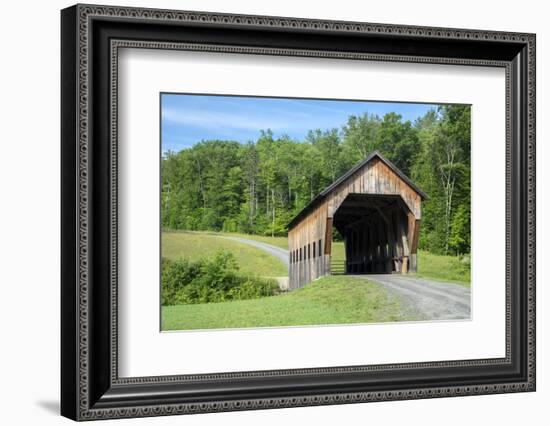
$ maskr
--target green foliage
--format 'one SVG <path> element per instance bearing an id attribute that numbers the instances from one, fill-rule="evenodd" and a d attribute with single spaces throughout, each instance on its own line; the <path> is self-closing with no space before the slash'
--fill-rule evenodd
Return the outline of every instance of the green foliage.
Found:
<path id="1" fill-rule="evenodd" d="M 340 129 L 312 129 L 302 142 L 285 136 L 276 138 L 270 130 L 260 131 L 257 140 L 244 144 L 223 140 L 202 141 L 177 153 L 166 153 L 162 160 L 162 225 L 163 229 L 233 232 L 275 237 L 286 236 L 286 224 L 329 184 L 374 150 L 378 150 L 414 181 L 430 198 L 423 203 L 422 224 L 418 247 L 439 254 L 462 254 L 470 252 L 470 106 L 446 105 L 429 111 L 425 116 L 412 123 L 403 119 L 399 114 L 389 113 L 382 117 L 367 113 L 349 117 Z"/>
<path id="2" fill-rule="evenodd" d="M 182 294 L 185 290 L 186 285 L 194 281 L 200 274 L 200 262 L 192 263 L 185 260 L 179 260 L 174 262 L 167 260 L 169 259 L 162 258 L 161 267 L 161 304 L 164 305 L 183 303 L 183 299 Z"/>
<path id="3" fill-rule="evenodd" d="M 343 128 L 343 135 L 344 137 L 343 146 L 346 157 L 352 162 L 356 162 L 360 161 L 377 148 L 377 135 L 381 124 L 379 116 L 366 114 L 359 116 L 350 116 L 347 123 Z"/>
<path id="4" fill-rule="evenodd" d="M 162 285 L 161 296 L 162 305 L 190 304 L 220 302 L 234 300 L 250 299 L 278 294 L 278 285 L 274 280 L 260 278 L 256 276 L 240 274 L 236 260 L 232 253 L 224 251 L 220 251 L 210 258 L 203 258 L 195 262 L 182 259 L 174 261 L 163 259 L 161 281 Z"/>
<path id="5" fill-rule="evenodd" d="M 469 204 L 460 204 L 452 220 L 450 233 L 449 246 L 457 255 L 469 252 L 470 244 L 470 217 Z"/>
<path id="6" fill-rule="evenodd" d="M 385 115 L 380 125 L 376 140 L 376 148 L 382 152 L 403 171 L 406 175 L 410 175 L 410 169 L 416 159 L 416 155 L 420 147 L 417 133 L 413 129 L 410 121 L 402 122 L 402 117 L 395 113 L 390 113 Z"/>
<path id="7" fill-rule="evenodd" d="M 470 165 L 470 107 L 458 105 L 439 106 L 438 110 L 427 114 L 422 120 L 418 120 L 415 124 L 421 146 L 411 173 L 414 180 L 431 198 L 423 203 L 423 216 L 419 247 L 434 253 L 445 254 L 455 253 L 462 254 L 470 251 Z"/>

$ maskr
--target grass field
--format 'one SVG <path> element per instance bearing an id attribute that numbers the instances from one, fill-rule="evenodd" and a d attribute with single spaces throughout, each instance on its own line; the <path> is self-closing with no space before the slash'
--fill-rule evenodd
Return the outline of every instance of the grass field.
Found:
<path id="1" fill-rule="evenodd" d="M 205 304 L 162 306 L 162 330 L 180 330 L 283 326 L 366 323 L 412 320 L 416 319 L 404 309 L 400 301 L 377 284 L 359 278 L 343 276 L 328 276 L 313 282 L 302 288 L 289 293 L 257 299 Z"/>
<path id="2" fill-rule="evenodd" d="M 288 275 L 287 267 L 278 259 L 262 250 L 246 244 L 222 238 L 215 233 L 187 232 L 180 231 L 176 232 L 171 232 L 167 231 L 162 233 L 162 256 L 171 260 L 184 259 L 195 261 L 203 257 L 209 257 L 213 255 L 219 250 L 226 250 L 233 253 L 239 265 L 239 270 L 244 273 L 248 273 L 268 277 L 275 277 Z"/>
<path id="3" fill-rule="evenodd" d="M 226 233 L 222 235 L 225 235 L 245 238 L 266 243 L 283 249 L 288 250 L 288 237 L 274 237 L 258 235 L 243 234 L 235 233 Z"/>
<path id="4" fill-rule="evenodd" d="M 419 250 L 418 253 L 418 271 L 416 275 L 420 277 L 439 281 L 457 283 L 469 287 L 471 282 L 471 277 L 470 268 L 465 265 L 455 256 L 436 255 L 425 251 Z"/>

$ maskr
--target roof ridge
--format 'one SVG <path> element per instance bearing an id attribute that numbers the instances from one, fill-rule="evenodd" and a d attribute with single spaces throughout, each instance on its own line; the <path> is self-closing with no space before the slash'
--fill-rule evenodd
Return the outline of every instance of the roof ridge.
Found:
<path id="1" fill-rule="evenodd" d="M 419 195 L 424 200 L 428 198 L 427 194 L 423 192 L 420 188 L 413 183 L 411 179 L 407 176 L 389 160 L 377 149 L 368 154 L 364 159 L 360 161 L 325 188 L 304 207 L 288 224 L 287 227 L 289 229 L 304 215 L 329 194 L 329 193 L 376 157 L 377 157 L 384 163 Z"/>

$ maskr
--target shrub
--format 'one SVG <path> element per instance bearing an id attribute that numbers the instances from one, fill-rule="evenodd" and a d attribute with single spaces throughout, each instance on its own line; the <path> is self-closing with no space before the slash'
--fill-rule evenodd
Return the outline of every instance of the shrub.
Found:
<path id="1" fill-rule="evenodd" d="M 162 282 L 161 301 L 162 305 L 208 303 L 235 300 L 250 299 L 273 295 L 278 293 L 278 285 L 274 280 L 262 278 L 255 276 L 243 275 L 238 272 L 238 265 L 235 258 L 230 252 L 220 251 L 210 258 L 204 258 L 192 263 L 186 260 L 169 261 L 165 259 L 162 260 Z"/>
<path id="2" fill-rule="evenodd" d="M 268 279 L 263 279 L 256 277 L 241 277 L 246 279 L 246 280 L 229 291 L 231 298 L 236 300 L 253 299 L 273 295 L 279 292 L 278 284 L 274 280 Z"/>
<path id="3" fill-rule="evenodd" d="M 167 259 L 163 258 L 161 266 L 162 270 L 161 277 L 161 303 L 164 305 L 168 305 L 184 303 L 181 297 L 185 287 L 192 283 L 200 274 L 200 262 L 192 263 L 185 260 L 170 261 Z"/>

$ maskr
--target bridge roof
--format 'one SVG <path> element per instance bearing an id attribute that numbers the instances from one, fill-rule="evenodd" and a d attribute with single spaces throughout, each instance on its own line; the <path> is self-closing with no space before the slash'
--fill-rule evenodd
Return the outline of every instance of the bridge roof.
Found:
<path id="1" fill-rule="evenodd" d="M 375 150 L 364 159 L 358 163 L 319 193 L 316 197 L 297 214 L 287 226 L 288 229 L 291 229 L 313 210 L 318 205 L 334 190 L 341 184 L 350 178 L 359 170 L 364 167 L 370 162 L 376 158 L 378 159 L 388 166 L 396 175 L 416 192 L 424 200 L 428 198 L 427 194 L 425 193 L 416 185 L 405 174 L 386 158 L 377 150 Z"/>

